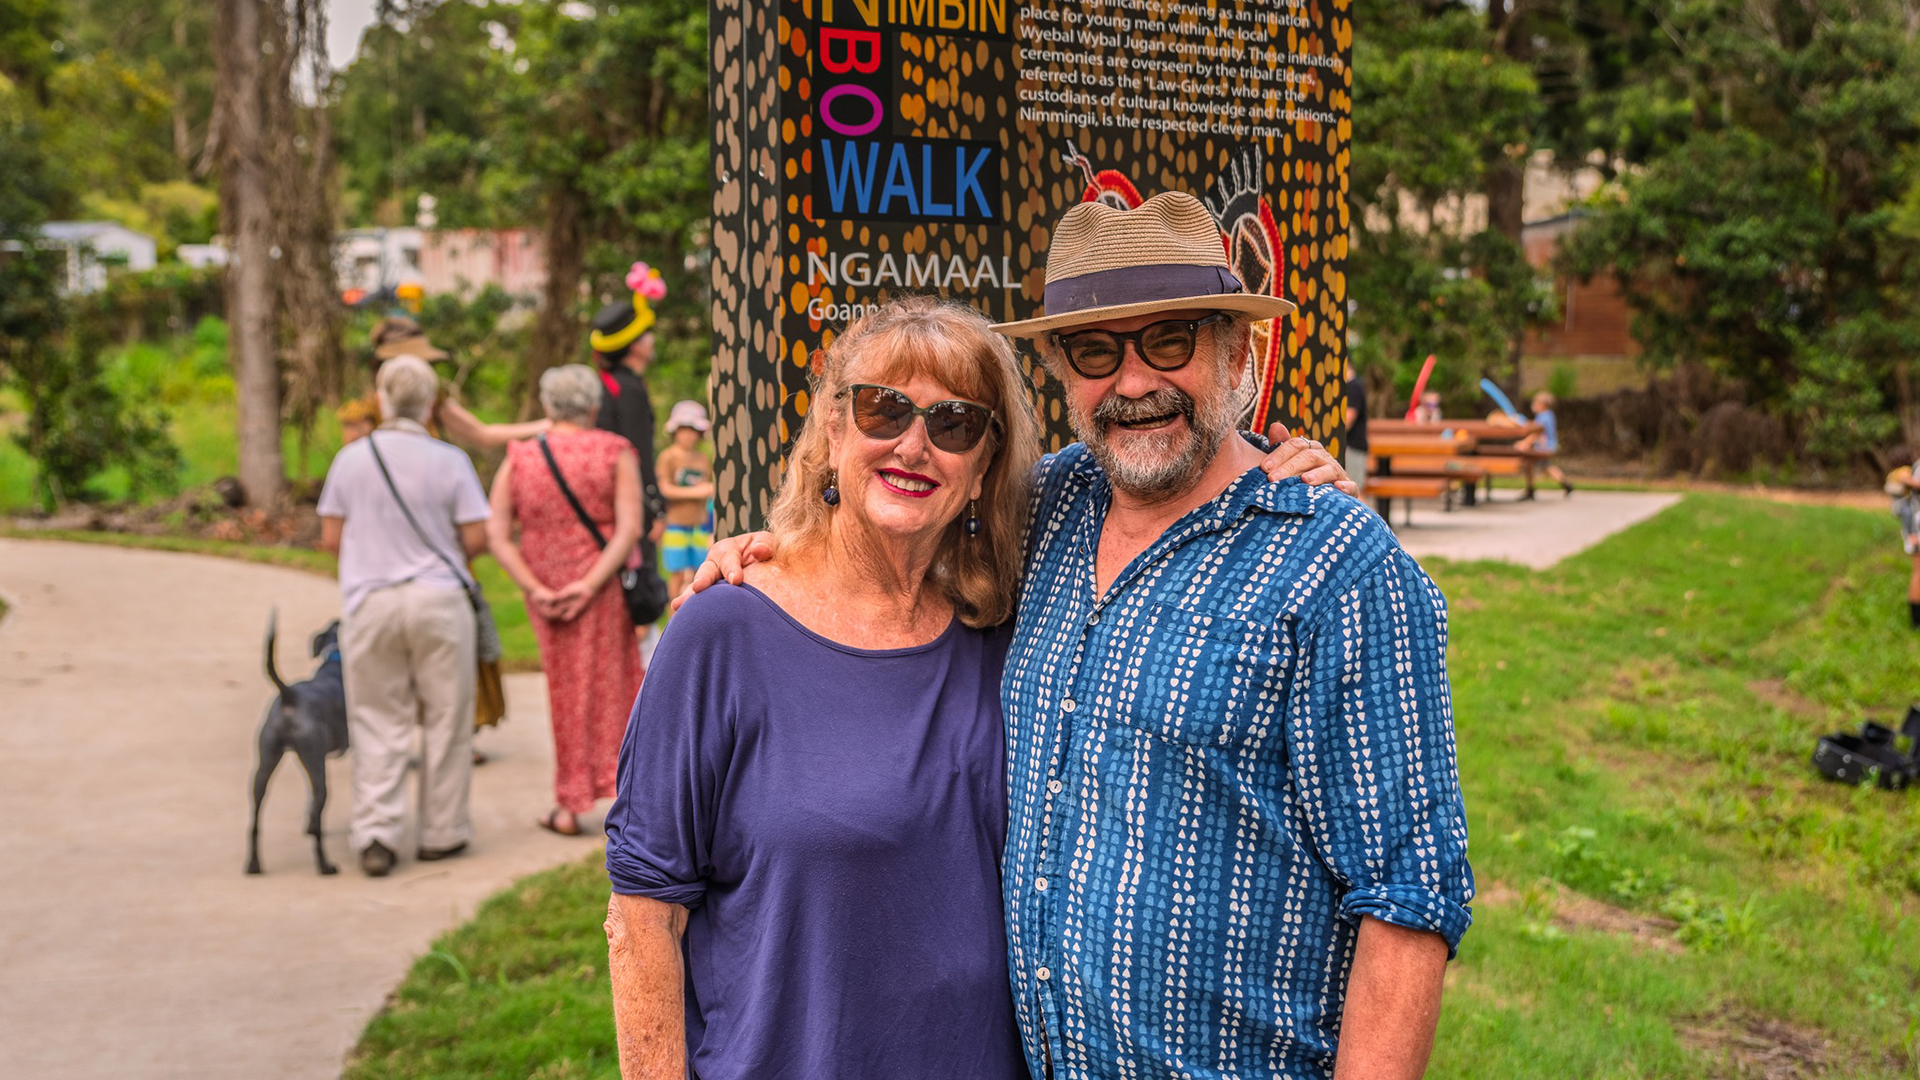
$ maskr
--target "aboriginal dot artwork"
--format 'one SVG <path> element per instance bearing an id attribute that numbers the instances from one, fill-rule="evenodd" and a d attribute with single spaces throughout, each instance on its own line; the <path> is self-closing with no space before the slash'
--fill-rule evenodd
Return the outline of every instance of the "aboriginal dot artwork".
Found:
<path id="1" fill-rule="evenodd" d="M 1049 228 L 1072 203 L 1095 199 L 1126 208 L 1167 189 L 1200 196 L 1217 220 L 1231 264 L 1248 290 L 1282 296 L 1299 306 L 1295 316 L 1256 326 L 1251 368 L 1261 388 L 1250 426 L 1279 422 L 1334 446 L 1343 426 L 1352 29 L 1351 0 L 1111 0 L 1023 3 L 1013 0 L 715 0 L 710 9 L 713 220 L 713 375 L 718 523 L 723 534 L 763 525 L 787 447 L 811 408 L 808 358 L 872 307 L 899 293 L 932 292 L 969 303 L 997 322 L 1040 315 Z M 1023 344 L 1023 360 L 1049 450 L 1071 442 L 1057 384 Z"/>

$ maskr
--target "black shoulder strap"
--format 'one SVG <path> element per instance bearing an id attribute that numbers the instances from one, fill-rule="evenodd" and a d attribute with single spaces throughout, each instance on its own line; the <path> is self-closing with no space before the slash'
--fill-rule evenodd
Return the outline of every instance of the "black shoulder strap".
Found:
<path id="1" fill-rule="evenodd" d="M 597 544 L 604 549 L 607 543 L 605 537 L 568 485 L 558 466 L 545 434 L 537 435 L 537 441 L 548 466 L 560 490 L 579 520 L 592 536 Z"/>
<path id="2" fill-rule="evenodd" d="M 366 437 L 367 442 L 385 483 L 408 523 L 421 541 L 454 575 L 468 594 L 470 602 L 476 603 L 477 583 L 461 570 L 436 547 L 418 523 L 400 494 L 377 446 L 374 434 L 370 432 Z"/>

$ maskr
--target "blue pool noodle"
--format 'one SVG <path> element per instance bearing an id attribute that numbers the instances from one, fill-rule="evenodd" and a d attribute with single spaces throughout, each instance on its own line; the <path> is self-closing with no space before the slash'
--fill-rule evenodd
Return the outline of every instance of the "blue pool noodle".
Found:
<path id="1" fill-rule="evenodd" d="M 1517 422 L 1524 424 L 1528 422 L 1527 418 L 1518 412 L 1510 400 L 1490 378 L 1483 378 L 1478 385 L 1485 391 L 1506 414 Z"/>

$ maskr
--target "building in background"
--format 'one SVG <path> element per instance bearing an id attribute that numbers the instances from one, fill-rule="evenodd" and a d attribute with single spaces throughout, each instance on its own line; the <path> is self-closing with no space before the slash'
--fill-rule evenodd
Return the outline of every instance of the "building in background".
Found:
<path id="1" fill-rule="evenodd" d="M 353 305 L 369 298 L 394 297 L 402 286 L 418 287 L 425 295 L 457 294 L 467 299 L 491 284 L 531 303 L 546 280 L 544 254 L 537 232 L 524 229 L 425 229 L 417 227 L 350 229 L 337 238 L 336 257 L 339 289 L 344 300 Z"/>
<path id="2" fill-rule="evenodd" d="M 1548 150 L 1531 153 L 1524 168 L 1522 249 L 1544 287 L 1550 286 L 1559 308 L 1555 324 L 1527 331 L 1522 344 L 1520 390 L 1524 395 L 1548 387 L 1559 370 L 1576 395 L 1589 395 L 1645 385 L 1645 374 L 1639 366 L 1640 345 L 1631 337 L 1631 312 L 1615 278 L 1604 273 L 1585 283 L 1560 275 L 1553 265 L 1560 244 L 1585 218 L 1580 207 L 1604 188 L 1607 179 L 1595 160 L 1565 169 Z M 1489 227 L 1488 203 L 1484 193 L 1447 198 L 1425 207 L 1409 193 L 1402 192 L 1398 211 L 1400 226 L 1417 230 L 1432 228 L 1464 237 Z M 1377 208 L 1370 208 L 1369 228 L 1384 229 L 1388 223 Z"/>
<path id="3" fill-rule="evenodd" d="M 389 294 L 401 284 L 421 284 L 421 253 L 424 242 L 424 230 L 413 227 L 369 228 L 347 230 L 336 237 L 335 252 L 338 287 L 343 298 L 352 305 L 369 296 Z"/>
<path id="4" fill-rule="evenodd" d="M 223 268 L 229 264 L 230 254 L 224 243 L 217 239 L 211 244 L 179 244 L 175 251 L 175 257 L 183 264 L 196 269 Z"/>
<path id="5" fill-rule="evenodd" d="M 70 294 L 90 294 L 106 288 L 108 268 L 123 268 L 134 271 L 153 270 L 157 263 L 157 244 L 153 237 L 113 222 L 102 221 L 84 222 L 55 221 L 46 223 L 39 228 L 43 246 L 63 250 L 66 255 L 66 269 L 63 290 Z"/>
<path id="6" fill-rule="evenodd" d="M 451 229 L 426 232 L 420 252 L 421 283 L 428 294 L 456 293 L 467 299 L 488 285 L 496 285 L 515 297 L 536 298 L 546 279 L 544 252 L 538 233 L 525 229 Z"/>
<path id="7" fill-rule="evenodd" d="M 1527 260 L 1542 276 L 1553 276 L 1558 318 L 1554 323 L 1527 331 L 1522 348 L 1521 390 L 1525 394 L 1548 386 L 1557 368 L 1569 369 L 1576 394 L 1587 395 L 1643 385 L 1647 381 L 1637 361 L 1642 349 L 1631 333 L 1632 314 L 1615 276 L 1599 273 L 1588 283 L 1555 273 L 1552 264 L 1563 238 L 1577 228 L 1585 215 L 1576 210 L 1524 225 L 1521 243 Z"/>

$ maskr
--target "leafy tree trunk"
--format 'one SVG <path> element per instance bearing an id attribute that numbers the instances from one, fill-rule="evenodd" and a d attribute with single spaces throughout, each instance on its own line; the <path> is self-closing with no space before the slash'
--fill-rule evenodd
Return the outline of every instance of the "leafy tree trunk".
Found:
<path id="1" fill-rule="evenodd" d="M 276 55 L 280 62 L 269 81 L 268 142 L 273 158 L 270 197 L 281 257 L 275 268 L 284 335 L 287 409 L 300 431 L 303 456 L 321 406 L 338 400 L 342 375 L 341 316 L 335 293 L 333 254 L 334 208 L 333 191 L 334 161 L 331 125 L 325 105 L 308 106 L 296 101 L 292 91 L 295 73 L 304 65 L 315 99 L 325 102 L 332 74 L 325 55 L 325 11 L 321 0 L 273 0 L 284 5 L 286 46 Z"/>
<path id="2" fill-rule="evenodd" d="M 226 274 L 227 308 L 230 322 L 229 351 L 236 382 L 238 477 L 248 503 L 259 508 L 277 503 L 283 493 L 284 475 L 280 435 L 280 381 L 275 347 L 273 226 L 267 181 L 262 102 L 263 44 L 276 39 L 263 32 L 263 0 L 217 0 L 216 98 L 222 118 L 221 195 L 222 227 L 232 243 L 232 259 Z"/>
<path id="3" fill-rule="evenodd" d="M 1896 404 L 1902 440 L 1909 447 L 1920 447 L 1920 404 L 1915 398 L 1910 361 L 1902 358 L 1893 364 Z"/>
<path id="4" fill-rule="evenodd" d="M 172 135 L 174 155 L 183 172 L 190 170 L 193 160 L 190 123 L 188 113 L 188 94 L 184 79 L 177 76 L 173 83 L 174 98 L 171 109 Z M 188 48 L 187 22 L 184 14 L 176 14 L 172 21 L 171 31 L 173 44 L 176 50 L 184 51 Z"/>
<path id="5" fill-rule="evenodd" d="M 1520 242 L 1524 219 L 1524 146 L 1495 146 L 1487 148 L 1489 158 L 1486 176 L 1489 227 L 1515 243 Z M 1507 56 L 1524 64 L 1530 62 L 1532 50 L 1524 27 L 1518 25 L 1516 8 L 1525 0 L 1489 0 L 1487 7 L 1487 25 L 1496 47 Z"/>
<path id="6" fill-rule="evenodd" d="M 1521 243 L 1524 221 L 1526 145 L 1489 146 L 1485 185 L 1488 208 L 1488 228 L 1505 237 L 1517 246 Z M 1525 27 L 1519 24 L 1519 8 L 1526 0 L 1489 0 L 1487 7 L 1487 24 L 1496 45 L 1505 55 L 1524 64 L 1532 60 L 1532 47 Z M 1518 392 L 1525 330 L 1514 330 L 1507 343 L 1505 358 L 1510 390 Z"/>
<path id="7" fill-rule="evenodd" d="M 566 362 L 579 346 L 582 330 L 577 311 L 579 292 L 584 269 L 585 242 L 582 230 L 582 200 L 578 193 L 563 184 L 554 186 L 549 196 L 544 234 L 547 275 L 533 337 L 523 393 L 522 417 L 530 416 L 534 397 L 532 390 L 546 370 Z"/>

